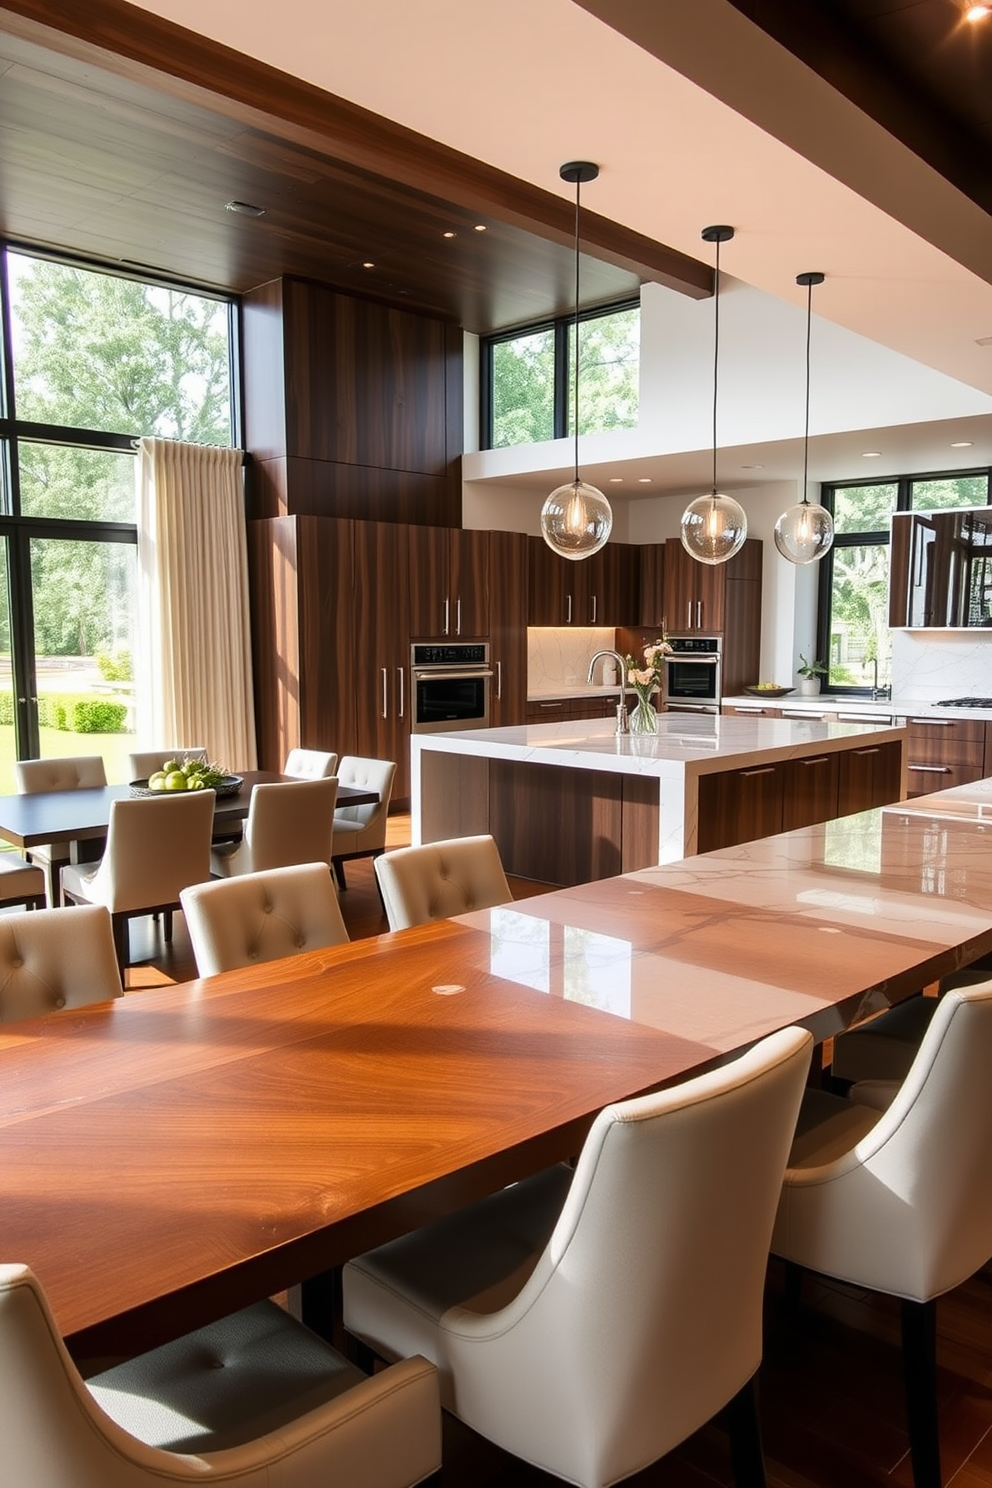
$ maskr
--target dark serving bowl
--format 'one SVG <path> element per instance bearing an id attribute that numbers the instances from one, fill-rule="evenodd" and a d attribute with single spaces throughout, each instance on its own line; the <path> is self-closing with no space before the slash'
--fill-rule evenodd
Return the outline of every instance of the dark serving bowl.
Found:
<path id="1" fill-rule="evenodd" d="M 764 688 L 756 686 L 744 686 L 743 691 L 747 694 L 756 698 L 773 699 L 779 699 L 792 694 L 796 690 L 792 688 Z"/>
<path id="2" fill-rule="evenodd" d="M 234 774 L 224 776 L 218 784 L 212 788 L 218 798 L 233 797 L 239 793 L 244 783 L 243 778 Z M 129 789 L 132 795 L 140 797 L 166 797 L 184 792 L 162 790 L 158 791 L 149 788 L 147 779 L 140 779 L 130 783 Z"/>

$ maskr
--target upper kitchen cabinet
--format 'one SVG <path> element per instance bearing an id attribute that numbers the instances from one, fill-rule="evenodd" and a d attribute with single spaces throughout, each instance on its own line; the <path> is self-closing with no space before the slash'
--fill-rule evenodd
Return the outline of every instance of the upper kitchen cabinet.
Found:
<path id="1" fill-rule="evenodd" d="M 529 542 L 529 624 L 536 626 L 610 626 L 636 624 L 639 613 L 639 567 L 638 550 L 629 544 L 609 543 L 590 558 L 577 561 L 565 559 L 554 553 L 541 538 L 531 537 Z"/>
<path id="2" fill-rule="evenodd" d="M 890 559 L 889 623 L 893 628 L 992 628 L 992 507 L 961 510 L 902 512 L 893 514 Z"/>
<path id="3" fill-rule="evenodd" d="M 640 611 L 638 622 L 641 626 L 657 630 L 659 635 L 666 618 L 665 597 L 665 542 L 641 545 L 637 551 L 640 562 Z"/>
<path id="4" fill-rule="evenodd" d="M 482 531 L 409 526 L 407 530 L 409 557 L 409 632 L 412 639 L 443 638 L 462 639 L 485 638 L 489 633 L 490 584 L 489 579 L 489 533 Z"/>
<path id="5" fill-rule="evenodd" d="M 679 538 L 669 538 L 665 545 L 664 580 L 664 618 L 669 632 L 678 635 L 705 632 L 724 633 L 728 623 L 728 584 L 735 581 L 757 583 L 760 602 L 762 547 L 761 540 L 748 539 L 739 553 L 725 563 L 714 565 L 700 563 L 686 551 Z"/>
<path id="6" fill-rule="evenodd" d="M 250 488 L 252 516 L 307 514 L 455 526 L 461 518 L 462 378 L 462 337 L 459 327 L 435 317 L 349 295 L 309 281 L 285 277 L 243 296 L 243 347 L 246 445 L 252 456 Z"/>

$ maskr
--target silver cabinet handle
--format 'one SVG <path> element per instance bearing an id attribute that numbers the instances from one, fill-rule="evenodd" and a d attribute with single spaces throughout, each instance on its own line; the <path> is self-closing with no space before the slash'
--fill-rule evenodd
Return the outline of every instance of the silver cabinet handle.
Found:
<path id="1" fill-rule="evenodd" d="M 823 764 L 828 762 L 828 756 L 819 756 L 821 757 L 809 758 L 802 758 L 799 762 L 806 767 Z"/>
<path id="2" fill-rule="evenodd" d="M 770 765 L 765 767 L 757 768 L 750 770 L 743 770 L 738 772 L 741 778 L 748 778 L 754 776 L 763 775 L 769 773 L 775 773 L 776 766 Z"/>
<path id="3" fill-rule="evenodd" d="M 545 702 L 540 702 L 538 706 L 541 709 L 547 709 L 560 708 L 564 705 L 562 701 L 549 701 Z"/>
<path id="4" fill-rule="evenodd" d="M 861 749 L 851 751 L 859 756 L 866 755 L 872 755 L 879 752 L 879 748 L 877 747 Z"/>
<path id="5" fill-rule="evenodd" d="M 572 622 L 572 594 L 566 595 L 567 601 L 566 623 L 569 624 Z"/>
<path id="6" fill-rule="evenodd" d="M 592 595 L 591 618 L 591 625 L 597 625 L 597 595 Z"/>
<path id="7" fill-rule="evenodd" d="M 687 620 L 686 625 L 688 630 L 692 630 L 692 601 L 690 600 L 687 604 Z"/>
<path id="8" fill-rule="evenodd" d="M 387 668 L 381 668 L 382 686 L 382 705 L 381 716 L 384 720 L 388 718 L 388 673 Z"/>
<path id="9" fill-rule="evenodd" d="M 450 632 L 450 599 L 446 597 L 443 603 L 443 633 L 446 637 Z"/>
<path id="10" fill-rule="evenodd" d="M 702 621 L 701 617 L 702 611 L 702 604 L 701 600 L 697 600 L 696 607 L 697 616 L 696 621 L 697 629 L 701 629 Z"/>
<path id="11" fill-rule="evenodd" d="M 460 636 L 461 634 L 461 600 L 459 596 L 456 601 L 456 634 Z"/>
<path id="12" fill-rule="evenodd" d="M 926 718 L 909 718 L 908 723 L 912 725 L 930 727 L 952 727 L 956 725 L 954 720 Z"/>
<path id="13" fill-rule="evenodd" d="M 914 764 L 910 763 L 907 767 L 908 771 L 915 772 L 938 773 L 948 774 L 953 772 L 949 766 Z"/>
<path id="14" fill-rule="evenodd" d="M 399 700 L 398 717 L 402 719 L 405 715 L 405 671 L 403 667 L 398 667 L 399 695 Z"/>
<path id="15" fill-rule="evenodd" d="M 502 663 L 498 660 L 496 664 L 497 671 L 496 700 L 499 701 L 502 699 Z"/>

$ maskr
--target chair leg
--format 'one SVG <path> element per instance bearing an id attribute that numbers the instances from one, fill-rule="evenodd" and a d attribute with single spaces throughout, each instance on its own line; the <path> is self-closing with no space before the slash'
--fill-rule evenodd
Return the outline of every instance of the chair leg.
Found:
<path id="1" fill-rule="evenodd" d="M 163 911 L 163 930 L 164 940 L 167 944 L 173 940 L 173 912 L 170 908 Z"/>
<path id="2" fill-rule="evenodd" d="M 905 1394 L 911 1458 L 915 1488 L 942 1488 L 939 1448 L 939 1433 L 936 1376 L 936 1303 L 934 1299 L 924 1303 L 903 1300 L 901 1306 L 902 1344 Z"/>
<path id="3" fill-rule="evenodd" d="M 332 859 L 332 865 L 339 891 L 343 891 L 347 889 L 347 884 L 343 859 L 339 858 Z"/>
<path id="4" fill-rule="evenodd" d="M 385 849 L 381 849 L 370 854 L 373 864 L 373 877 L 383 914 L 387 914 L 384 898 L 378 876 L 374 869 L 375 859 L 383 855 Z"/>
<path id="5" fill-rule="evenodd" d="M 128 920 L 125 914 L 115 913 L 111 916 L 114 946 L 118 964 L 123 984 L 125 977 L 125 973 L 129 958 Z"/>
<path id="6" fill-rule="evenodd" d="M 753 1376 L 727 1405 L 727 1413 L 735 1488 L 767 1488 L 767 1484 L 757 1404 L 757 1376 Z"/>

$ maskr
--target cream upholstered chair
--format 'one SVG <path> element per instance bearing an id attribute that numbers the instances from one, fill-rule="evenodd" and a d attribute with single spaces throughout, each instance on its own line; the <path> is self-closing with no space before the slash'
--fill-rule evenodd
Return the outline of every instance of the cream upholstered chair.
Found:
<path id="1" fill-rule="evenodd" d="M 339 888 L 347 889 L 344 861 L 367 857 L 376 858 L 384 851 L 388 813 L 396 766 L 394 762 L 357 756 L 343 756 L 340 762 L 338 773 L 339 784 L 377 792 L 378 802 L 360 806 L 341 805 L 335 811 L 332 855 L 335 874 Z"/>
<path id="2" fill-rule="evenodd" d="M 23 913 L 0 917 L 0 1022 L 5 1023 L 120 997 L 122 990 L 109 913 L 101 906 L 53 909 L 43 914 Z"/>
<path id="3" fill-rule="evenodd" d="M 909 1071 L 924 1036 L 936 1011 L 937 999 L 931 996 L 917 995 L 896 1004 L 872 1019 L 834 1038 L 831 1072 L 836 1079 L 848 1082 L 877 1081 L 901 1081 Z M 940 981 L 940 994 L 958 987 L 980 984 L 992 977 L 992 968 L 986 964 L 982 962 L 950 974 Z"/>
<path id="4" fill-rule="evenodd" d="M 107 783 L 104 762 L 100 755 L 15 761 L 15 781 L 19 795 L 104 787 Z M 29 861 L 37 863 L 45 872 L 48 902 L 53 907 L 61 902 L 59 891 L 59 869 L 70 860 L 70 845 L 67 840 L 32 846 L 28 855 Z"/>
<path id="5" fill-rule="evenodd" d="M 24 905 L 32 909 L 44 908 L 47 902 L 48 884 L 45 873 L 42 868 L 13 853 L 0 852 L 0 906 Z"/>
<path id="6" fill-rule="evenodd" d="M 26 1265 L 0 1265 L 0 1371 L 7 1383 L 0 1408 L 6 1481 L 34 1488 L 164 1488 L 217 1483 L 232 1488 L 308 1488 L 336 1484 L 357 1488 L 409 1488 L 436 1473 L 440 1465 L 440 1419 L 435 1372 L 425 1360 L 411 1360 L 368 1379 L 276 1305 L 266 1301 L 83 1382 L 63 1344 L 38 1282 Z"/>
<path id="7" fill-rule="evenodd" d="M 349 941 L 330 872 L 324 862 L 280 868 L 198 885 L 182 890 L 180 898 L 200 977 Z"/>
<path id="8" fill-rule="evenodd" d="M 128 920 L 136 915 L 178 909 L 180 889 L 210 878 L 210 848 L 215 800 L 214 791 L 204 791 L 115 800 L 111 803 L 106 849 L 98 864 L 69 864 L 62 868 L 63 895 L 75 903 L 102 903 L 111 913 L 118 961 L 122 974 L 128 962 Z M 166 939 L 171 937 L 171 921 L 166 917 Z"/>
<path id="9" fill-rule="evenodd" d="M 231 848 L 215 847 L 211 857 L 211 870 L 216 876 L 224 878 L 280 867 L 321 861 L 330 866 L 332 827 L 338 784 L 336 777 L 256 785 L 253 789 L 242 842 Z"/>
<path id="10" fill-rule="evenodd" d="M 152 774 L 161 769 L 169 761 L 174 759 L 180 762 L 189 759 L 208 760 L 208 752 L 204 746 L 194 746 L 188 747 L 175 746 L 174 748 L 132 753 L 129 756 L 129 781 L 147 780 Z"/>
<path id="11" fill-rule="evenodd" d="M 992 1254 L 992 982 L 948 991 L 939 1001 L 906 1080 L 896 1087 L 854 1087 L 872 1106 L 815 1090 L 807 1092 L 786 1174 L 771 1249 L 795 1265 L 901 1299 L 907 1411 L 916 1488 L 938 1488 L 940 1479 L 935 1350 L 935 1300 L 974 1273 Z"/>
<path id="12" fill-rule="evenodd" d="M 282 773 L 286 776 L 298 779 L 330 778 L 336 775 L 338 763 L 338 755 L 334 753 L 294 747 L 287 756 Z"/>
<path id="13" fill-rule="evenodd" d="M 484 835 L 440 841 L 417 847 L 396 849 L 377 858 L 374 866 L 390 929 L 397 930 L 464 913 L 511 902 L 512 897 L 493 837 Z"/>
<path id="14" fill-rule="evenodd" d="M 596 1117 L 574 1170 L 559 1165 L 346 1264 L 343 1275 L 345 1328 L 384 1359 L 422 1353 L 438 1365 L 442 1405 L 503 1449 L 582 1488 L 613 1484 L 664 1455 L 731 1401 L 737 1484 L 765 1482 L 751 1383 L 760 1362 L 762 1302 L 769 1241 L 785 1163 L 810 1059 L 812 1039 L 799 1029 L 774 1034 L 728 1065 L 668 1090 L 608 1107 Z"/>

